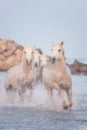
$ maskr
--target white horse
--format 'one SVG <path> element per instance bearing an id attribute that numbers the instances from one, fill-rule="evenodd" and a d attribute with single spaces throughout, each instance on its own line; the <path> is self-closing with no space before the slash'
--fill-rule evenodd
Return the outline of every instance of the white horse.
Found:
<path id="1" fill-rule="evenodd" d="M 65 56 L 63 46 L 63 42 L 58 43 L 60 44 L 55 43 L 53 44 L 52 51 L 52 63 L 49 62 L 43 69 L 42 74 L 43 81 L 46 88 L 48 97 L 47 98 L 46 103 L 53 102 L 53 89 L 55 89 L 59 91 L 59 95 L 61 98 L 63 106 L 64 109 L 68 109 L 67 108 L 72 106 L 72 80 L 70 71 L 68 67 L 65 62 Z M 69 105 L 67 103 L 64 96 L 64 90 L 67 94 Z"/>
<path id="2" fill-rule="evenodd" d="M 39 52 L 35 50 L 34 46 L 25 46 L 23 52 L 22 61 L 20 63 L 13 67 L 8 71 L 5 83 L 5 87 L 6 91 L 7 92 L 11 90 L 14 90 L 15 92 L 18 91 L 20 100 L 20 102 L 24 102 L 23 93 L 23 91 L 25 91 L 27 87 L 30 89 L 30 98 L 32 98 L 33 90 L 33 85 L 32 87 L 35 78 L 35 74 L 37 69 L 40 65 L 40 56 Z"/>

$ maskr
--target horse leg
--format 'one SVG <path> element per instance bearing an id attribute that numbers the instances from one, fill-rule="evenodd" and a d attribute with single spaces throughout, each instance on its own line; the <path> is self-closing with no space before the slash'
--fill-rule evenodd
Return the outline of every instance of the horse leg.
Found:
<path id="1" fill-rule="evenodd" d="M 53 98 L 53 92 L 51 88 L 49 88 L 46 84 L 45 87 L 47 92 L 47 96 L 46 100 L 44 104 L 40 104 L 39 103 L 38 108 L 47 108 L 51 107 L 51 108 L 55 106 Z"/>
<path id="2" fill-rule="evenodd" d="M 15 99 L 16 91 L 13 87 L 14 86 L 10 85 L 6 88 L 6 96 L 8 97 L 6 97 L 10 103 L 15 103 Z"/>
<path id="3" fill-rule="evenodd" d="M 68 106 L 65 99 L 64 95 L 64 91 L 61 89 L 59 89 L 59 95 L 61 99 L 62 103 L 64 109 L 68 109 Z"/>
<path id="4" fill-rule="evenodd" d="M 69 103 L 69 107 L 72 107 L 73 103 L 72 98 L 72 89 L 70 88 L 66 90 L 67 95 Z"/>
<path id="5" fill-rule="evenodd" d="M 21 103 L 24 103 L 24 99 L 23 94 L 21 89 L 18 89 L 19 99 Z"/>
<path id="6" fill-rule="evenodd" d="M 31 102 L 32 101 L 32 97 L 34 90 L 32 86 L 31 85 L 30 90 L 29 101 Z"/>
<path id="7" fill-rule="evenodd" d="M 53 95 L 53 91 L 52 88 L 51 88 L 47 86 L 46 87 L 47 95 L 46 104 L 53 105 L 54 103 Z"/>

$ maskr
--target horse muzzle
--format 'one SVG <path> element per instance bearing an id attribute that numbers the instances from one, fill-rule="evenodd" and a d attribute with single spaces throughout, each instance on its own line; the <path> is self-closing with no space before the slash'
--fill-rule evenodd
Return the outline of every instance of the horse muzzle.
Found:
<path id="1" fill-rule="evenodd" d="M 33 60 L 26 60 L 27 64 L 30 65 L 32 61 Z"/>
<path id="2" fill-rule="evenodd" d="M 56 61 L 56 58 L 54 57 L 51 58 L 51 62 L 53 65 Z"/>
<path id="3" fill-rule="evenodd" d="M 35 63 L 35 66 L 37 69 L 40 65 L 37 63 Z"/>

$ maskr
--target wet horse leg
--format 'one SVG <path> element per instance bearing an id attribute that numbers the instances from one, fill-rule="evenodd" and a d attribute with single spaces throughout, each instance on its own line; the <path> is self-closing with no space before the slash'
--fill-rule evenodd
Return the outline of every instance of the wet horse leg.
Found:
<path id="1" fill-rule="evenodd" d="M 65 99 L 64 94 L 64 90 L 60 89 L 59 90 L 59 95 L 61 99 L 62 103 L 64 109 L 68 109 L 68 106 Z"/>
<path id="2" fill-rule="evenodd" d="M 69 107 L 72 107 L 73 103 L 72 98 L 72 89 L 70 88 L 66 90 L 67 95 L 69 103 Z"/>
<path id="3" fill-rule="evenodd" d="M 34 90 L 32 86 L 31 85 L 30 90 L 29 101 L 31 102 L 32 101 L 32 97 Z"/>
<path id="4" fill-rule="evenodd" d="M 24 103 L 24 99 L 23 94 L 21 88 L 18 89 L 19 99 L 21 103 Z"/>
<path id="5" fill-rule="evenodd" d="M 46 103 L 45 104 L 49 105 L 53 105 L 54 104 L 53 93 L 53 89 L 47 86 L 46 85 L 47 96 Z"/>

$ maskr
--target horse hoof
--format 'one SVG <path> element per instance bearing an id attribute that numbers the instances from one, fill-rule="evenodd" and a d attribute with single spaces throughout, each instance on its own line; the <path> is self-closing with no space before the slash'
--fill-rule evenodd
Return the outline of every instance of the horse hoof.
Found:
<path id="1" fill-rule="evenodd" d="M 62 107 L 66 110 L 68 109 L 68 105 Z"/>
<path id="2" fill-rule="evenodd" d="M 70 109 L 71 108 L 73 104 L 69 104 Z"/>

